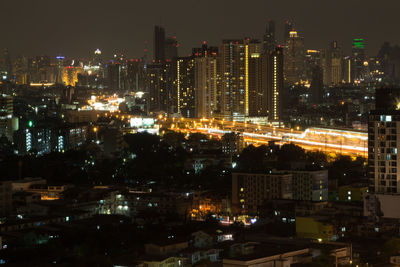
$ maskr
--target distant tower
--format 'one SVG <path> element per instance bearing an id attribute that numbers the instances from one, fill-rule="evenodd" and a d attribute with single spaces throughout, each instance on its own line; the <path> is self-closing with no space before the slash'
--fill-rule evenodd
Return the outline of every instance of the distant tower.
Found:
<path id="1" fill-rule="evenodd" d="M 6 72 L 6 79 L 9 80 L 13 79 L 12 66 L 10 55 L 8 49 L 4 49 L 3 56 L 4 67 L 4 71 Z"/>
<path id="2" fill-rule="evenodd" d="M 165 61 L 165 30 L 163 27 L 159 26 L 155 26 L 154 31 L 154 58 L 155 62 L 161 62 Z"/>
<path id="3" fill-rule="evenodd" d="M 101 57 L 102 53 L 100 49 L 96 49 L 94 52 L 93 61 L 92 65 L 95 66 L 100 66 L 102 65 L 102 61 Z"/>
<path id="4" fill-rule="evenodd" d="M 284 42 L 286 42 L 290 36 L 290 32 L 293 31 L 294 31 L 294 24 L 288 20 L 285 22 L 284 29 Z"/>
<path id="5" fill-rule="evenodd" d="M 270 20 L 267 25 L 266 30 L 264 37 L 263 43 L 264 53 L 265 53 L 268 51 L 273 50 L 276 46 L 275 24 L 275 21 L 271 20 Z"/>
<path id="6" fill-rule="evenodd" d="M 144 42 L 143 58 L 143 67 L 145 72 L 147 68 L 148 63 L 149 65 L 148 58 L 148 42 L 146 39 Z"/>
<path id="7" fill-rule="evenodd" d="M 311 93 L 312 101 L 312 103 L 316 104 L 320 104 L 322 102 L 323 96 L 323 72 L 321 67 L 317 65 L 315 65 L 312 70 L 312 77 L 310 89 Z"/>
<path id="8" fill-rule="evenodd" d="M 342 82 L 343 70 L 342 71 L 343 65 L 343 57 L 341 48 L 338 46 L 337 41 L 333 41 L 330 46 L 328 50 L 327 50 L 323 59 L 323 76 L 324 84 L 327 85 L 336 85 Z"/>
<path id="9" fill-rule="evenodd" d="M 286 42 L 284 62 L 285 84 L 288 85 L 292 85 L 298 82 L 304 78 L 305 72 L 305 61 L 304 38 L 300 37 L 296 31 L 290 31 L 290 35 Z"/>
<path id="10" fill-rule="evenodd" d="M 56 83 L 58 84 L 62 84 L 63 82 L 63 73 L 64 61 L 65 57 L 60 55 L 56 57 L 57 66 L 57 70 Z"/>
<path id="11" fill-rule="evenodd" d="M 256 40 L 252 40 L 248 38 L 245 39 L 229 40 L 225 40 L 224 39 L 219 51 L 221 80 L 221 96 L 220 100 L 221 110 L 221 115 L 230 120 L 244 120 L 245 117 L 249 116 L 249 101 L 251 81 L 253 74 L 250 67 L 251 61 L 251 56 L 259 56 L 261 48 L 261 44 Z"/>
<path id="12" fill-rule="evenodd" d="M 165 51 L 164 56 L 165 54 L 165 60 L 170 60 L 172 61 L 173 59 L 178 57 L 178 43 L 175 36 L 171 37 L 167 37 L 165 40 L 165 44 L 164 45 Z"/>
<path id="13" fill-rule="evenodd" d="M 352 72 L 352 76 L 353 82 L 356 80 L 360 80 L 364 79 L 363 74 L 364 64 L 363 66 L 365 59 L 365 46 L 364 39 L 360 38 L 355 38 L 357 39 L 353 39 L 352 46 L 352 66 L 351 68 Z"/>
<path id="14" fill-rule="evenodd" d="M 279 121 L 281 118 L 281 96 L 283 92 L 284 84 L 284 50 L 280 47 L 276 47 L 275 50 L 269 51 L 271 52 L 267 55 L 266 82 L 266 90 L 268 113 L 268 121 Z"/>

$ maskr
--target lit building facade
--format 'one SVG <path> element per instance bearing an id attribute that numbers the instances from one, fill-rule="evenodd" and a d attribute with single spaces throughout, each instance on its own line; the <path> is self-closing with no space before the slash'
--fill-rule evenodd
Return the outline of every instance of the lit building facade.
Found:
<path id="1" fill-rule="evenodd" d="M 325 53 L 324 57 L 322 58 L 323 74 L 323 79 L 324 85 L 330 86 L 331 85 L 337 85 L 341 83 L 343 79 L 343 72 L 342 68 L 343 62 L 343 54 L 341 49 L 338 45 L 336 41 L 333 41 L 330 46 Z"/>
<path id="2" fill-rule="evenodd" d="M 275 50 L 269 52 L 266 57 L 267 64 L 263 64 L 264 68 L 266 66 L 265 72 L 263 76 L 264 78 L 263 84 L 266 89 L 265 94 L 266 94 L 266 98 L 268 113 L 268 121 L 279 121 L 281 116 L 281 102 L 280 98 L 284 88 L 284 50 L 280 47 L 276 47 Z"/>
<path id="3" fill-rule="evenodd" d="M 14 112 L 13 103 L 13 97 L 9 95 L 0 95 L 0 137 L 3 136 L 7 137 L 8 140 L 12 142 L 13 140 L 13 133 L 18 130 L 18 117 L 13 116 Z"/>
<path id="4" fill-rule="evenodd" d="M 351 74 L 352 82 L 356 82 L 364 80 L 366 78 L 364 69 L 365 69 L 364 63 L 366 59 L 365 50 L 365 43 L 364 39 L 360 38 L 355 38 L 357 39 L 353 39 L 352 46 L 351 70 Z"/>
<path id="5" fill-rule="evenodd" d="M 195 117 L 200 118 L 212 118 L 217 110 L 217 82 L 218 84 L 217 76 L 218 78 L 217 69 L 217 58 L 214 56 L 207 56 L 203 57 L 196 57 L 195 60 Z"/>
<path id="6" fill-rule="evenodd" d="M 174 83 L 174 87 L 173 94 L 170 100 L 175 100 L 170 107 L 176 106 L 175 113 L 187 118 L 195 118 L 195 57 L 181 57 L 174 60 L 174 70 L 176 74 L 176 78 Z"/>
<path id="7" fill-rule="evenodd" d="M 285 84 L 289 86 L 297 83 L 305 79 L 305 58 L 304 39 L 298 35 L 297 31 L 291 31 L 289 37 L 286 41 L 284 52 L 284 64 Z"/>
<path id="8" fill-rule="evenodd" d="M 396 166 L 400 166 L 400 159 L 397 155 L 397 151 L 400 146 L 400 133 L 398 129 L 400 128 L 400 89 L 396 88 L 382 89 L 376 90 L 376 109 L 371 112 L 369 117 L 368 134 L 368 148 L 370 191 L 378 193 L 400 194 L 400 169 Z"/>
<path id="9" fill-rule="evenodd" d="M 67 66 L 63 68 L 62 76 L 62 80 L 65 85 L 70 86 L 75 86 L 75 85 L 78 81 L 78 74 L 82 74 L 83 72 L 83 68 L 79 67 L 71 66 Z"/>
<path id="10" fill-rule="evenodd" d="M 400 171 L 398 167 L 400 164 L 400 159 L 398 156 L 398 150 L 400 146 L 400 88 L 382 88 L 376 90 L 376 97 L 375 95 L 376 109 L 370 112 L 368 126 L 368 162 L 369 194 L 365 197 L 364 206 L 364 215 L 369 216 L 375 219 L 381 217 L 396 218 L 400 219 L 400 212 L 397 207 L 400 203 Z"/>
<path id="11" fill-rule="evenodd" d="M 151 114 L 159 112 L 167 113 L 168 109 L 168 93 L 166 83 L 166 70 L 162 64 L 158 63 L 158 64 L 147 65 L 146 78 L 146 86 L 148 94 L 148 112 Z"/>
<path id="12" fill-rule="evenodd" d="M 269 173 L 265 174 L 261 173 L 232 173 L 232 208 L 234 213 L 256 213 L 260 207 L 264 205 L 266 201 L 277 199 L 292 199 L 292 174 L 278 173 Z"/>
<path id="13" fill-rule="evenodd" d="M 260 53 L 260 43 L 256 40 L 251 40 L 248 38 L 243 40 L 223 40 L 220 50 L 219 58 L 220 62 L 220 69 L 221 81 L 220 85 L 221 97 L 221 108 L 220 112 L 222 117 L 231 120 L 244 120 L 245 117 L 249 116 L 250 108 L 249 110 L 250 76 L 250 62 L 252 54 Z"/>

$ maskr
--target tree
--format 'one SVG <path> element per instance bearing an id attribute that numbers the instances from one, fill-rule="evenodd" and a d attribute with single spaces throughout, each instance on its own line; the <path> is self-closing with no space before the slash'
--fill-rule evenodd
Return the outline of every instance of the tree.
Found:
<path id="1" fill-rule="evenodd" d="M 254 145 L 250 145 L 243 150 L 239 157 L 238 164 L 238 169 L 241 171 L 254 172 L 265 171 L 267 167 L 265 163 L 266 159 L 267 149 L 268 148 L 264 145 L 257 147 L 252 146 Z"/>
<path id="2" fill-rule="evenodd" d="M 278 164 L 279 168 L 283 169 L 291 167 L 290 166 L 290 162 L 292 162 L 301 161 L 306 159 L 306 154 L 304 149 L 299 146 L 292 144 L 284 144 L 280 149 L 278 153 Z"/>
<path id="3" fill-rule="evenodd" d="M 177 132 L 173 131 L 167 131 L 163 136 L 162 140 L 168 144 L 168 145 L 176 147 L 181 146 L 186 141 L 185 139 L 185 135 L 182 133 Z"/>
<path id="4" fill-rule="evenodd" d="M 278 153 L 278 160 L 283 161 L 294 161 L 303 160 L 306 158 L 306 154 L 304 149 L 297 145 L 293 144 L 284 144 L 281 148 Z"/>
<path id="5" fill-rule="evenodd" d="M 307 161 L 311 164 L 319 167 L 322 166 L 326 166 L 328 162 L 327 155 L 324 153 L 320 151 L 310 151 L 306 152 L 306 157 Z"/>
<path id="6" fill-rule="evenodd" d="M 135 154 L 140 154 L 152 152 L 158 146 L 160 142 L 160 138 L 158 136 L 147 133 L 138 133 L 134 134 L 128 134 L 124 136 L 124 139 L 128 146 L 129 151 Z"/>
<path id="7" fill-rule="evenodd" d="M 383 253 L 387 256 L 391 256 L 398 255 L 400 252 L 400 238 L 392 238 L 390 239 L 384 243 L 383 248 Z"/>

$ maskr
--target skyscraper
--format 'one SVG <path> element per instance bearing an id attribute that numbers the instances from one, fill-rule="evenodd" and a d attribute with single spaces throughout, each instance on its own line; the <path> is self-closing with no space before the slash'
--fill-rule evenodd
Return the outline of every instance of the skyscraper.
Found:
<path id="1" fill-rule="evenodd" d="M 217 91 L 218 77 L 219 77 L 217 69 L 217 48 L 211 47 L 209 49 L 204 41 L 202 48 L 196 49 L 195 47 L 193 50 L 193 55 L 195 58 L 195 115 L 198 119 L 204 117 L 209 118 L 213 117 L 215 112 L 218 110 Z"/>
<path id="2" fill-rule="evenodd" d="M 176 113 L 184 117 L 191 118 L 195 118 L 195 58 L 191 56 L 189 57 L 179 57 L 174 60 L 174 70 L 176 71 L 175 90 L 172 91 L 174 95 L 169 98 L 174 101 L 170 106 L 176 106 Z"/>
<path id="3" fill-rule="evenodd" d="M 264 53 L 265 53 L 270 50 L 273 50 L 276 46 L 277 44 L 275 30 L 275 21 L 271 20 L 267 23 L 266 30 L 263 41 L 263 45 Z"/>
<path id="4" fill-rule="evenodd" d="M 281 95 L 283 91 L 284 85 L 284 52 L 282 47 L 277 47 L 266 56 L 267 64 L 263 64 L 264 66 L 266 65 L 266 71 L 267 73 L 265 82 L 266 84 L 267 108 L 268 108 L 268 121 L 279 121 L 281 118 Z"/>
<path id="5" fill-rule="evenodd" d="M 325 53 L 322 59 L 323 75 L 323 80 L 325 85 L 336 85 L 342 82 L 343 78 L 342 76 L 343 74 L 343 54 L 341 49 L 338 45 L 337 41 L 333 41 L 328 48 Z"/>
<path id="6" fill-rule="evenodd" d="M 132 59 L 127 62 L 127 81 L 128 89 L 135 92 L 142 91 L 144 91 L 145 85 L 145 74 L 143 65 L 143 61 L 140 59 Z"/>
<path id="7" fill-rule="evenodd" d="M 324 88 L 323 79 L 323 71 L 321 67 L 317 65 L 316 64 L 313 68 L 312 72 L 312 76 L 310 88 L 311 94 L 312 103 L 316 104 L 320 104 L 322 102 L 323 96 L 323 86 Z"/>
<path id="8" fill-rule="evenodd" d="M 352 63 L 351 65 L 352 81 L 359 81 L 364 80 L 363 69 L 364 69 L 365 53 L 365 44 L 364 39 L 360 38 L 355 38 L 357 39 L 353 39 L 352 46 Z"/>
<path id="9" fill-rule="evenodd" d="M 231 120 L 242 120 L 249 115 L 249 62 L 252 54 L 256 53 L 260 53 L 260 43 L 256 40 L 251 40 L 247 38 L 242 40 L 223 40 L 221 47 L 219 56 L 220 64 L 221 81 L 220 85 L 221 99 L 221 116 Z"/>
<path id="10" fill-rule="evenodd" d="M 163 27 L 159 26 L 155 26 L 154 29 L 154 58 L 155 62 L 163 62 L 165 59 L 165 30 Z"/>
<path id="11" fill-rule="evenodd" d="M 178 43 L 175 36 L 171 37 L 167 37 L 165 40 L 165 46 L 164 44 L 165 50 L 165 60 L 170 61 L 178 57 Z"/>
<path id="12" fill-rule="evenodd" d="M 400 169 L 396 167 L 400 165 L 400 157 L 397 156 L 398 142 L 400 135 L 398 128 L 400 125 L 400 89 L 396 88 L 382 88 L 376 90 L 376 106 L 375 110 L 371 111 L 369 118 L 368 133 L 368 147 L 369 169 L 370 191 L 378 193 L 400 194 Z"/>
<path id="13" fill-rule="evenodd" d="M 56 83 L 61 84 L 62 84 L 63 77 L 63 73 L 64 61 L 65 57 L 60 55 L 56 57 L 56 66 L 57 70 L 56 77 Z"/>
<path id="14" fill-rule="evenodd" d="M 294 25 L 291 21 L 287 20 L 285 21 L 284 30 L 284 42 L 285 42 L 289 39 L 290 35 L 290 32 L 293 31 L 294 31 Z"/>
<path id="15" fill-rule="evenodd" d="M 292 85 L 299 82 L 305 78 L 305 61 L 304 38 L 300 37 L 296 31 L 291 31 L 289 37 L 286 41 L 286 45 L 284 51 L 284 66 L 285 82 L 286 86 Z"/>
<path id="16" fill-rule="evenodd" d="M 13 97 L 11 96 L 2 94 L 1 96 L 0 94 L 0 137 L 5 136 L 9 141 L 13 141 L 13 132 L 17 130 L 18 130 L 18 117 L 14 117 Z"/>
<path id="17" fill-rule="evenodd" d="M 13 75 L 12 66 L 10 55 L 8 49 L 4 49 L 3 56 L 3 62 L 4 66 L 3 66 L 5 73 L 6 78 L 7 80 L 11 80 L 13 79 Z"/>
<path id="18" fill-rule="evenodd" d="M 364 214 L 374 217 L 379 217 L 400 218 L 400 211 L 398 207 L 400 203 L 400 158 L 398 154 L 400 135 L 400 88 L 382 88 L 376 90 L 375 99 L 376 109 L 370 112 L 368 126 L 368 156 L 369 193 L 364 203 Z"/>
<path id="19" fill-rule="evenodd" d="M 268 112 L 266 104 L 264 100 L 265 94 L 265 88 L 263 85 L 263 64 L 265 64 L 262 54 L 257 52 L 252 52 L 248 61 L 248 111 L 249 109 L 248 116 L 251 117 L 266 117 Z"/>
<path id="20" fill-rule="evenodd" d="M 122 89 L 122 68 L 121 63 L 117 62 L 109 62 L 109 63 L 107 66 L 108 87 L 111 90 L 118 91 Z"/>
<path id="21" fill-rule="evenodd" d="M 162 112 L 164 113 L 168 112 L 168 92 L 166 87 L 166 83 L 165 76 L 166 71 L 162 63 L 156 63 L 147 65 L 146 74 L 146 86 L 148 94 L 148 113 L 153 114 L 158 112 Z"/>
<path id="22" fill-rule="evenodd" d="M 16 60 L 14 65 L 15 67 L 15 82 L 20 85 L 23 84 L 27 84 L 28 82 L 28 61 L 26 57 L 22 55 L 20 55 Z"/>

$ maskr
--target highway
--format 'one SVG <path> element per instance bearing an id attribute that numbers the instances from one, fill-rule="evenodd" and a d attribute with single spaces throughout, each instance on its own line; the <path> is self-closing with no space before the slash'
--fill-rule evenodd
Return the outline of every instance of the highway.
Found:
<path id="1" fill-rule="evenodd" d="M 243 137 L 246 143 L 255 145 L 268 144 L 269 141 L 274 141 L 278 144 L 282 145 L 286 143 L 293 143 L 302 147 L 308 150 L 314 150 L 337 154 L 345 154 L 355 156 L 367 157 L 368 153 L 367 140 L 368 142 L 368 136 L 367 132 L 326 128 L 322 128 L 312 127 L 302 131 L 298 129 L 286 128 L 269 125 L 265 125 L 243 122 L 228 121 L 212 119 L 189 119 L 181 118 L 179 119 L 167 119 L 161 120 L 169 129 L 182 132 L 196 132 L 214 136 L 221 138 L 225 133 L 234 132 L 240 133 Z"/>

